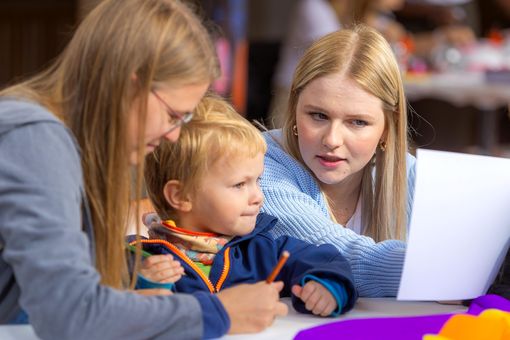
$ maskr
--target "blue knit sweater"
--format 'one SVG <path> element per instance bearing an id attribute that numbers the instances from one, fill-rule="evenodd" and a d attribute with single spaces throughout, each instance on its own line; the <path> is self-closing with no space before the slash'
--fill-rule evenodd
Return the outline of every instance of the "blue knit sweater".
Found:
<path id="1" fill-rule="evenodd" d="M 262 211 L 278 218 L 278 222 L 272 230 L 273 236 L 288 235 L 316 244 L 328 243 L 336 246 L 351 264 L 355 283 L 361 296 L 369 297 L 396 296 L 403 267 L 406 246 L 403 241 L 391 240 L 375 243 L 373 239 L 358 234 L 332 221 L 324 196 L 321 192 L 317 183 L 308 170 L 282 149 L 276 140 L 281 140 L 281 130 L 273 130 L 264 134 L 268 146 L 268 150 L 265 157 L 265 168 L 261 181 L 261 187 L 265 196 L 265 200 Z M 407 211 L 409 221 L 414 190 L 415 168 L 415 158 L 408 154 L 407 159 L 408 190 Z"/>

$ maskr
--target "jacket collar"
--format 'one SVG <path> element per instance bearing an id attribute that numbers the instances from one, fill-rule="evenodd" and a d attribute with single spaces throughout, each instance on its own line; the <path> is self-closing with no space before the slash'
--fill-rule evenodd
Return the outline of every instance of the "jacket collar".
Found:
<path id="1" fill-rule="evenodd" d="M 257 235 L 264 232 L 268 232 L 277 222 L 277 218 L 267 214 L 263 213 L 259 213 L 256 220 L 256 224 L 254 230 L 250 233 L 246 235 L 242 236 L 238 236 L 231 240 L 226 246 L 230 246 L 249 240 L 253 238 Z"/>

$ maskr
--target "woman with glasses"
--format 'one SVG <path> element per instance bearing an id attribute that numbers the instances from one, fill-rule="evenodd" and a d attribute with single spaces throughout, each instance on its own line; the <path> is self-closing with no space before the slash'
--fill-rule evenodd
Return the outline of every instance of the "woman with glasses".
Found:
<path id="1" fill-rule="evenodd" d="M 70 43 L 55 63 L 42 73 L 0 92 L 0 266 L 0 323 L 31 323 L 37 335 L 44 339 L 72 338 L 76 339 L 207 338 L 220 336 L 228 332 L 253 332 L 267 327 L 277 315 L 285 314 L 287 308 L 277 300 L 282 283 L 269 285 L 264 283 L 234 287 L 216 294 L 173 295 L 167 290 L 146 291 L 143 295 L 130 290 L 134 281 L 128 274 L 124 242 L 130 196 L 140 197 L 144 156 L 164 139 L 175 141 L 180 134 L 180 126 L 190 120 L 192 111 L 218 73 L 217 59 L 207 33 L 197 18 L 181 2 L 170 0 L 105 0 L 80 25 Z M 135 193 L 131 192 L 130 165 L 137 168 Z"/>

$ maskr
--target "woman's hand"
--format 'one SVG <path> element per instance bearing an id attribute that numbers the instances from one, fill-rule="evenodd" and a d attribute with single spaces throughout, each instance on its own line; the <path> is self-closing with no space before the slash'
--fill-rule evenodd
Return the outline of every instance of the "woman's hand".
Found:
<path id="1" fill-rule="evenodd" d="M 142 266 L 140 270 L 140 274 L 146 278 L 155 282 L 164 283 L 173 283 L 177 281 L 181 278 L 184 273 L 184 269 L 181 265 L 180 262 L 173 259 L 172 255 L 153 255 L 148 257 L 142 262 Z"/>
<path id="2" fill-rule="evenodd" d="M 253 284 L 242 284 L 220 291 L 217 295 L 229 315 L 231 323 L 230 334 L 259 332 L 270 326 L 273 322 L 276 316 L 283 316 L 288 313 L 288 309 L 287 305 L 279 301 L 279 293 L 283 287 L 283 282 L 276 282 L 269 284 L 264 281 Z"/>
<path id="3" fill-rule="evenodd" d="M 294 285 L 292 288 L 292 293 L 302 300 L 305 304 L 305 308 L 313 313 L 313 314 L 323 316 L 329 316 L 337 307 L 337 302 L 333 296 L 324 286 L 317 282 L 313 281 L 309 281 L 302 287 L 299 285 Z"/>

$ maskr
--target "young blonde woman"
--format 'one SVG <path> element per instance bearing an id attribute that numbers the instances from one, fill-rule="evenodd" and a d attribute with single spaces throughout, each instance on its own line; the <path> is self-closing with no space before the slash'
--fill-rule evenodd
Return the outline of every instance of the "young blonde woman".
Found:
<path id="1" fill-rule="evenodd" d="M 263 211 L 280 219 L 272 232 L 277 235 L 287 234 L 316 244 L 329 243 L 335 245 L 348 259 L 352 267 L 355 281 L 361 296 L 395 296 L 399 284 L 405 252 L 406 227 L 411 207 L 414 187 L 414 158 L 407 153 L 407 115 L 405 98 L 398 66 L 387 42 L 379 33 L 364 25 L 332 33 L 318 40 L 306 51 L 295 72 L 283 129 L 266 132 L 268 147 L 261 184 L 265 197 Z"/>
<path id="2" fill-rule="evenodd" d="M 124 241 L 130 196 L 130 165 L 137 165 L 137 196 L 143 172 L 141 160 L 163 140 L 177 141 L 181 125 L 190 120 L 192 111 L 218 73 L 215 53 L 206 31 L 190 10 L 177 0 L 105 0 L 81 24 L 67 48 L 49 69 L 29 80 L 0 92 L 0 150 L 2 157 L 0 168 L 0 323 L 30 322 L 38 336 L 44 339 L 70 338 L 75 339 L 207 338 L 220 336 L 228 332 L 253 332 L 267 327 L 277 315 L 286 314 L 286 306 L 277 301 L 281 284 L 261 283 L 234 287 L 217 294 L 170 295 L 167 291 L 151 291 L 152 297 L 129 291 L 130 283 L 127 270 Z"/>

